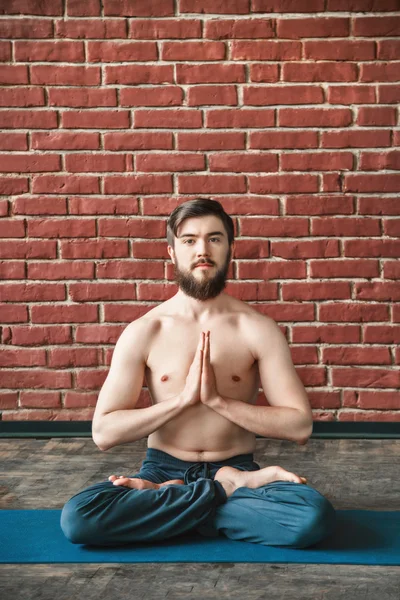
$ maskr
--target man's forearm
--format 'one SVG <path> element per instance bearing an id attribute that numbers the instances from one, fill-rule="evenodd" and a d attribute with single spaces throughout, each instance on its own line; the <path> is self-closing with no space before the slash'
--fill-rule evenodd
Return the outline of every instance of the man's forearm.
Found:
<path id="1" fill-rule="evenodd" d="M 284 439 L 295 441 L 300 444 L 304 444 L 310 436 L 312 432 L 312 421 L 309 417 L 299 410 L 287 407 L 257 406 L 233 399 L 219 396 L 211 403 L 207 405 L 222 416 L 234 423 L 247 430 L 264 437 L 271 438 Z"/>

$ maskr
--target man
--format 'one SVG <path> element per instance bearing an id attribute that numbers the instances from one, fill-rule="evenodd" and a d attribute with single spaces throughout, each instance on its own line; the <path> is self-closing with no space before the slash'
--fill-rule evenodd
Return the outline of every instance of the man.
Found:
<path id="1" fill-rule="evenodd" d="M 93 439 L 101 451 L 148 436 L 148 449 L 139 474 L 131 476 L 115 475 L 76 494 L 64 507 L 60 521 L 64 534 L 74 543 L 108 545 L 160 540 L 195 530 L 206 536 L 224 535 L 232 539 L 277 546 L 306 547 L 316 543 L 331 533 L 335 522 L 335 511 L 327 499 L 306 483 L 306 479 L 277 466 L 260 467 L 253 459 L 257 434 L 305 444 L 312 431 L 312 414 L 305 390 L 295 371 L 286 339 L 274 321 L 223 292 L 234 246 L 233 221 L 217 201 L 200 198 L 182 204 L 171 213 L 167 225 L 168 251 L 174 265 L 178 293 L 126 327 L 116 345 L 109 373 L 100 393 L 93 420 Z M 145 376 L 153 406 L 135 409 Z M 260 382 L 270 406 L 255 406 Z"/>

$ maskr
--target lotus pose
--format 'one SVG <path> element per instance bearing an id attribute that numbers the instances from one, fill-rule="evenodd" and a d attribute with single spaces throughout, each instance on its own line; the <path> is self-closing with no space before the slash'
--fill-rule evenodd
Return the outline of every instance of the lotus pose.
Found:
<path id="1" fill-rule="evenodd" d="M 218 202 L 203 197 L 180 204 L 170 215 L 167 225 L 168 252 L 174 266 L 178 293 L 126 327 L 117 342 L 108 375 L 100 392 L 93 419 L 93 439 L 101 451 L 147 437 L 147 453 L 137 474 L 116 473 L 74 495 L 65 505 L 61 517 L 61 527 L 70 542 L 105 546 L 162 540 L 194 531 L 206 536 L 225 536 L 231 539 L 266 545 L 305 548 L 320 541 L 333 532 L 336 511 L 324 496 L 308 484 L 306 478 L 276 465 L 261 466 L 253 461 L 257 435 L 305 444 L 312 433 L 312 414 L 305 390 L 294 368 L 287 342 L 274 320 L 224 292 L 234 246 L 233 221 Z M 145 379 L 152 401 L 151 407 L 135 408 Z M 260 383 L 268 401 L 268 406 L 256 405 Z"/>

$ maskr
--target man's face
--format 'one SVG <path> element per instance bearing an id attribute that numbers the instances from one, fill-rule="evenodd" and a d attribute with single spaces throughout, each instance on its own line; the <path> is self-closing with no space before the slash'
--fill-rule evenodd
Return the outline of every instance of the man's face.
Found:
<path id="1" fill-rule="evenodd" d="M 174 263 L 176 283 L 183 292 L 189 296 L 202 301 L 218 296 L 225 288 L 228 269 L 231 257 L 231 252 L 226 231 L 222 221 L 214 215 L 208 215 L 203 217 L 188 218 L 178 227 L 174 250 L 169 245 L 168 250 Z"/>

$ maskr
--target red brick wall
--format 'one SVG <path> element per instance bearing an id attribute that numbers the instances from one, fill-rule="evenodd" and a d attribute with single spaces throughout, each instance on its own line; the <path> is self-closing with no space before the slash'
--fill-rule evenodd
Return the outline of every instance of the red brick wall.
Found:
<path id="1" fill-rule="evenodd" d="M 400 19 L 398 0 L 1 0 L 0 5 L 0 236 L 1 410 L 3 419 L 89 419 L 106 375 L 115 342 L 126 324 L 175 292 L 164 239 L 166 217 L 179 202 L 201 195 L 219 199 L 235 219 L 239 238 L 228 291 L 276 320 L 288 337 L 295 366 L 309 394 L 316 420 L 396 421 L 400 419 L 400 306 L 399 175 Z"/>

